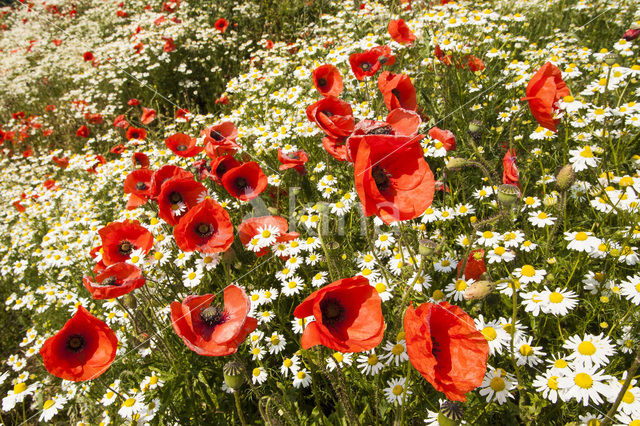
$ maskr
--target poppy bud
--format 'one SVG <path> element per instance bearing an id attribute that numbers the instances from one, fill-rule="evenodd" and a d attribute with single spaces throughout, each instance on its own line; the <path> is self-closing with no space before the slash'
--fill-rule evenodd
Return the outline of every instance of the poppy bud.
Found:
<path id="1" fill-rule="evenodd" d="M 558 188 L 562 191 L 569 189 L 575 180 L 575 174 L 572 168 L 571 164 L 567 164 L 558 171 L 556 175 L 556 184 Z"/>
<path id="2" fill-rule="evenodd" d="M 128 293 L 124 295 L 124 305 L 131 309 L 136 309 L 137 307 L 137 301 L 135 297 L 130 293 Z"/>
<path id="3" fill-rule="evenodd" d="M 509 184 L 503 184 L 498 187 L 497 193 L 497 197 L 499 201 L 503 204 L 508 207 L 512 206 L 518 199 L 521 195 L 519 188 L 517 186 Z"/>
<path id="4" fill-rule="evenodd" d="M 437 244 L 433 241 L 429 239 L 421 239 L 419 242 L 419 254 L 423 255 L 424 256 L 432 256 L 435 252 L 437 248 Z"/>
<path id="5" fill-rule="evenodd" d="M 459 425 L 463 417 L 463 407 L 459 402 L 446 400 L 442 403 L 438 417 L 438 424 L 448 426 L 455 426 Z"/>
<path id="6" fill-rule="evenodd" d="M 445 168 L 449 171 L 456 171 L 460 170 L 465 167 L 469 164 L 469 160 L 463 158 L 459 158 L 453 157 L 455 158 L 450 159 L 446 165 Z"/>
<path id="7" fill-rule="evenodd" d="M 481 121 L 474 120 L 469 123 L 468 127 L 468 131 L 470 135 L 474 140 L 474 141 L 478 142 L 482 135 L 483 126 Z"/>
<path id="8" fill-rule="evenodd" d="M 222 259 L 224 263 L 230 264 L 234 261 L 236 257 L 236 253 L 234 249 L 230 247 L 229 249 L 222 254 Z"/>
<path id="9" fill-rule="evenodd" d="M 225 383 L 228 387 L 236 391 L 243 385 L 245 381 L 244 372 L 244 367 L 242 363 L 235 361 L 230 361 L 225 364 L 223 368 L 223 375 Z"/>
<path id="10" fill-rule="evenodd" d="M 609 53 L 604 56 L 604 61 L 607 65 L 611 66 L 613 65 L 617 62 L 618 56 L 616 53 L 612 52 Z"/>
<path id="11" fill-rule="evenodd" d="M 465 300 L 479 300 L 483 299 L 491 293 L 495 287 L 495 285 L 493 282 L 486 280 L 482 280 L 474 283 L 467 287 L 464 293 Z"/>

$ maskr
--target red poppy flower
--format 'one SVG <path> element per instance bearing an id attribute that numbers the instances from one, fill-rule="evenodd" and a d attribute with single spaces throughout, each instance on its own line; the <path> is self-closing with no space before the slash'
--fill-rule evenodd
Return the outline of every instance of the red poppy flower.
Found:
<path id="1" fill-rule="evenodd" d="M 232 169 L 242 164 L 231 155 L 221 155 L 211 161 L 210 167 L 211 171 L 211 178 L 218 184 L 222 185 L 222 179 L 225 173 Z"/>
<path id="2" fill-rule="evenodd" d="M 343 82 L 339 70 L 334 65 L 328 64 L 324 64 L 313 70 L 313 83 L 316 89 L 325 97 L 330 96 L 338 97 L 341 93 L 343 89 Z"/>
<path id="3" fill-rule="evenodd" d="M 172 226 L 176 226 L 179 222 L 181 218 L 203 198 L 207 191 L 205 186 L 189 177 L 190 178 L 172 178 L 163 183 L 157 199 L 159 210 L 158 216 Z"/>
<path id="4" fill-rule="evenodd" d="M 93 124 L 100 124 L 104 121 L 102 116 L 98 113 L 93 114 L 85 113 L 85 115 L 84 116 L 88 123 Z"/>
<path id="5" fill-rule="evenodd" d="M 120 262 L 112 265 L 99 273 L 93 281 L 90 276 L 83 276 L 83 283 L 94 299 L 109 299 L 121 296 L 143 286 L 145 282 L 142 272 L 139 268 L 131 264 L 124 262 Z"/>
<path id="6" fill-rule="evenodd" d="M 464 262 L 462 259 L 458 264 L 457 271 L 457 277 L 459 278 L 463 276 L 466 280 L 472 279 L 477 281 L 482 274 L 486 272 L 486 265 L 484 259 L 485 251 L 482 249 L 477 249 L 470 252 L 465 265 L 464 273 L 462 273 L 462 266 Z"/>
<path id="7" fill-rule="evenodd" d="M 25 211 L 25 207 L 21 205 L 20 201 L 15 201 L 11 204 L 20 212 L 24 212 Z"/>
<path id="8" fill-rule="evenodd" d="M 126 220 L 122 222 L 112 222 L 98 231 L 102 241 L 103 261 L 107 266 L 117 263 L 123 262 L 129 259 L 132 252 L 137 249 L 142 249 L 146 255 L 150 250 L 153 244 L 153 235 L 136 220 Z"/>
<path id="9" fill-rule="evenodd" d="M 448 151 L 456 150 L 456 140 L 455 136 L 452 132 L 448 130 L 444 130 L 434 126 L 429 131 L 429 136 L 434 139 L 438 141 L 435 147 L 439 149 L 438 142 Z"/>
<path id="10" fill-rule="evenodd" d="M 250 300 L 243 289 L 235 285 L 230 285 L 224 289 L 224 306 L 212 305 L 215 295 L 207 294 L 199 296 L 193 295 L 187 297 L 181 302 L 171 302 L 171 319 L 174 330 L 189 348 L 200 355 L 211 356 L 223 356 L 235 353 L 248 334 L 254 331 L 257 326 L 257 319 L 248 316 L 251 306 Z"/>
<path id="11" fill-rule="evenodd" d="M 472 55 L 470 55 L 466 57 L 467 61 L 467 65 L 469 69 L 473 72 L 480 71 L 485 69 L 485 65 L 483 61 L 479 58 L 476 57 Z"/>
<path id="12" fill-rule="evenodd" d="M 191 178 L 193 177 L 192 173 L 181 168 L 177 166 L 171 165 L 165 165 L 155 172 L 152 179 L 151 183 L 150 194 L 151 198 L 156 199 L 159 195 L 161 191 L 163 183 L 173 178 Z"/>
<path id="13" fill-rule="evenodd" d="M 110 149 L 110 153 L 118 155 L 120 155 L 125 152 L 125 148 L 123 144 L 118 144 L 116 145 Z"/>
<path id="14" fill-rule="evenodd" d="M 238 227 L 238 232 L 241 243 L 245 246 L 258 234 L 258 228 L 262 227 L 271 226 L 277 228 L 280 234 L 276 239 L 275 244 L 283 242 L 290 241 L 299 237 L 299 233 L 295 232 L 288 232 L 289 226 L 287 221 L 285 218 L 278 216 L 263 216 L 261 217 L 254 217 L 244 220 Z M 268 253 L 269 249 L 267 246 L 255 254 L 258 258 Z"/>
<path id="15" fill-rule="evenodd" d="M 124 194 L 131 194 L 127 205 L 127 209 L 134 209 L 146 203 L 149 197 L 149 193 L 151 185 L 151 182 L 154 172 L 146 168 L 140 168 L 130 173 L 125 180 L 124 185 Z"/>
<path id="16" fill-rule="evenodd" d="M 411 363 L 436 390 L 443 392 L 448 399 L 456 401 L 466 401 L 465 394 L 479 386 L 482 382 L 486 371 L 489 348 L 487 341 L 476 328 L 473 319 L 460 308 L 444 301 L 439 304 L 425 303 L 414 309 L 412 305 L 407 308 L 404 319 L 404 327 L 407 351 Z"/>
<path id="17" fill-rule="evenodd" d="M 366 216 L 376 215 L 388 224 L 395 221 L 413 219 L 421 215 L 431 204 L 435 190 L 434 177 L 423 156 L 423 151 L 419 142 L 424 135 L 408 136 L 367 135 L 363 137 L 358 147 L 355 164 L 355 185 Z"/>
<path id="18" fill-rule="evenodd" d="M 303 175 L 306 174 L 305 164 L 309 159 L 308 154 L 303 150 L 293 152 L 286 154 L 283 153 L 281 149 L 278 149 L 278 160 L 282 163 L 279 168 L 280 171 L 288 169 L 293 168 L 299 173 Z"/>
<path id="19" fill-rule="evenodd" d="M 416 95 L 416 91 L 408 75 L 400 74 L 393 74 L 387 71 L 383 71 L 378 78 L 378 86 L 384 98 L 385 104 L 390 111 L 399 108 L 410 110 L 416 110 L 417 106 Z"/>
<path id="20" fill-rule="evenodd" d="M 235 142 L 238 135 L 237 127 L 231 122 L 224 122 L 217 125 L 209 127 L 202 132 L 204 136 L 205 152 L 209 158 L 214 159 L 221 155 L 234 153 L 241 147 Z"/>
<path id="21" fill-rule="evenodd" d="M 156 111 L 153 109 L 148 109 L 144 107 L 143 108 L 143 112 L 140 119 L 143 125 L 144 124 L 148 124 L 154 121 L 156 117 Z"/>
<path id="22" fill-rule="evenodd" d="M 354 128 L 354 123 L 353 110 L 349 103 L 334 97 L 326 97 L 307 107 L 306 113 L 309 120 L 316 123 L 326 134 L 332 138 L 337 139 L 349 136 L 352 132 Z"/>
<path id="23" fill-rule="evenodd" d="M 178 119 L 183 119 L 187 121 L 189 120 L 189 116 L 190 112 L 188 109 L 179 108 L 175 113 L 175 118 Z"/>
<path id="24" fill-rule="evenodd" d="M 88 138 L 90 135 L 90 130 L 84 125 L 83 125 L 79 127 L 76 132 L 76 136 L 81 137 Z"/>
<path id="25" fill-rule="evenodd" d="M 221 104 L 226 105 L 229 103 L 229 99 L 226 95 L 222 95 L 217 99 L 215 100 L 215 104 Z"/>
<path id="26" fill-rule="evenodd" d="M 126 129 L 129 127 L 129 123 L 126 120 L 124 114 L 118 116 L 114 119 L 113 126 L 121 128 Z"/>
<path id="27" fill-rule="evenodd" d="M 164 46 L 163 47 L 163 51 L 169 53 L 175 50 L 176 48 L 176 46 L 173 39 L 169 37 L 162 37 L 162 38 L 165 42 Z"/>
<path id="28" fill-rule="evenodd" d="M 94 379 L 106 371 L 115 359 L 118 340 L 112 329 L 102 321 L 92 315 L 82 306 L 78 306 L 76 313 L 55 335 L 47 339 L 40 350 L 44 365 L 48 372 L 63 379 L 77 382 Z"/>
<path id="29" fill-rule="evenodd" d="M 136 168 L 148 168 L 150 163 L 149 158 L 147 155 L 141 152 L 137 152 L 133 154 L 132 159 L 133 167 Z"/>
<path id="30" fill-rule="evenodd" d="M 388 31 L 391 37 L 397 42 L 401 44 L 408 44 L 412 42 L 416 39 L 415 35 L 406 24 L 404 20 L 399 19 L 397 20 L 391 20 L 388 25 Z"/>
<path id="31" fill-rule="evenodd" d="M 383 64 L 390 66 L 395 63 L 395 56 L 391 55 L 390 47 L 386 46 L 377 46 L 367 51 L 350 55 L 349 60 L 353 73 L 358 80 L 363 80 L 365 77 L 374 75 L 380 68 Z"/>
<path id="32" fill-rule="evenodd" d="M 204 147 L 196 145 L 197 139 L 183 133 L 175 133 L 167 138 L 165 141 L 166 146 L 175 154 L 181 157 L 187 158 L 196 156 L 199 153 L 204 149 Z"/>
<path id="33" fill-rule="evenodd" d="M 84 61 L 92 61 L 94 60 L 94 56 L 92 52 L 88 51 L 84 53 L 83 56 Z"/>
<path id="34" fill-rule="evenodd" d="M 335 138 L 327 136 L 322 139 L 323 146 L 328 153 L 334 158 L 339 161 L 347 161 L 347 152 L 345 142 L 346 144 L 346 138 L 343 137 L 339 138 Z"/>
<path id="35" fill-rule="evenodd" d="M 633 24 L 632 27 L 623 34 L 622 38 L 626 40 L 627 41 L 632 41 L 634 40 L 640 36 L 640 28 L 638 28 L 636 24 Z"/>
<path id="36" fill-rule="evenodd" d="M 64 157 L 60 158 L 56 156 L 53 156 L 52 159 L 53 162 L 56 163 L 57 166 L 63 169 L 64 169 L 68 166 L 69 162 L 69 158 L 68 157 Z"/>
<path id="37" fill-rule="evenodd" d="M 385 326 L 381 308 L 381 299 L 374 287 L 370 285 L 367 278 L 360 276 L 350 278 L 340 279 L 314 292 L 295 308 L 294 313 L 295 318 L 315 317 L 315 321 L 309 323 L 304 330 L 301 340 L 303 350 L 317 345 L 321 345 L 340 352 L 360 352 L 372 349 L 380 343 L 383 337 Z"/>
<path id="38" fill-rule="evenodd" d="M 228 27 L 228 21 L 224 18 L 220 18 L 214 23 L 214 27 L 219 31 L 222 33 L 226 33 L 225 32 Z"/>
<path id="39" fill-rule="evenodd" d="M 141 128 L 130 127 L 127 129 L 126 136 L 128 140 L 130 140 L 134 139 L 139 140 L 145 140 L 147 135 L 147 133 L 145 129 Z"/>
<path id="40" fill-rule="evenodd" d="M 445 65 L 449 66 L 452 62 L 451 59 L 451 55 L 445 55 L 439 45 L 436 45 L 434 54 L 439 61 Z"/>
<path id="41" fill-rule="evenodd" d="M 553 118 L 555 106 L 553 105 L 559 100 L 571 94 L 561 76 L 561 72 L 556 66 L 547 61 L 535 74 L 528 83 L 526 91 L 526 96 L 520 100 L 527 100 L 532 114 L 538 123 L 543 127 L 554 132 L 557 132 L 556 125 L 560 121 Z"/>
<path id="42" fill-rule="evenodd" d="M 179 223 L 174 229 L 174 238 L 179 248 L 183 251 L 187 252 L 198 251 L 204 253 L 210 253 L 223 252 L 227 250 L 233 242 L 234 238 L 233 226 L 227 211 L 211 198 L 207 198 L 192 208 L 181 218 Z"/>
<path id="43" fill-rule="evenodd" d="M 132 98 L 128 100 L 127 104 L 130 106 L 137 106 L 141 103 L 136 98 Z"/>
<path id="44" fill-rule="evenodd" d="M 247 201 L 255 198 L 266 189 L 268 182 L 266 176 L 257 162 L 247 162 L 230 170 L 223 175 L 222 180 L 223 185 L 230 195 L 243 201 Z"/>
<path id="45" fill-rule="evenodd" d="M 517 159 L 514 148 L 506 152 L 503 158 L 503 184 L 510 184 L 518 186 L 520 189 L 519 176 L 519 172 L 516 163 L 516 159 Z"/>

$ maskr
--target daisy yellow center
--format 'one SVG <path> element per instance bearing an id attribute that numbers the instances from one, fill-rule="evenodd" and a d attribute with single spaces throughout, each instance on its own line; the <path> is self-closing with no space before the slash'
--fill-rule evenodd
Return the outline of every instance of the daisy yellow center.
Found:
<path id="1" fill-rule="evenodd" d="M 291 359 L 287 358 L 288 359 L 285 359 L 283 363 L 285 367 L 289 368 L 293 365 L 293 361 Z"/>
<path id="2" fill-rule="evenodd" d="M 586 233 L 584 232 L 578 232 L 575 236 L 575 240 L 578 241 L 583 241 L 587 240 L 588 237 Z"/>
<path id="3" fill-rule="evenodd" d="M 306 372 L 302 371 L 299 371 L 297 374 L 297 378 L 301 380 L 305 379 L 306 375 Z"/>
<path id="4" fill-rule="evenodd" d="M 493 237 L 493 233 L 490 231 L 484 231 L 483 234 L 482 234 L 485 239 L 488 239 Z"/>
<path id="5" fill-rule="evenodd" d="M 163 253 L 161 252 L 155 252 L 154 254 L 154 258 L 155 260 L 159 260 L 163 258 Z"/>
<path id="6" fill-rule="evenodd" d="M 386 289 L 386 285 L 384 283 L 380 282 L 375 285 L 375 289 L 376 289 L 378 293 L 381 293 L 385 291 Z"/>
<path id="7" fill-rule="evenodd" d="M 334 359 L 338 362 L 342 362 L 344 358 L 343 354 L 338 352 L 337 352 L 333 354 Z"/>
<path id="8" fill-rule="evenodd" d="M 297 284 L 298 283 L 294 281 L 290 281 L 292 282 L 289 282 L 288 286 L 291 290 L 292 289 L 296 288 Z"/>
<path id="9" fill-rule="evenodd" d="M 541 212 L 538 214 L 538 218 L 541 219 L 545 219 L 549 216 L 544 212 Z"/>
<path id="10" fill-rule="evenodd" d="M 440 149 L 445 145 L 441 142 L 437 142 L 435 145 L 436 149 Z"/>
<path id="11" fill-rule="evenodd" d="M 153 385 L 157 384 L 158 380 L 158 377 L 154 377 L 156 376 L 150 378 L 149 383 Z"/>
<path id="12" fill-rule="evenodd" d="M 366 268 L 364 270 L 363 268 L 362 275 L 365 276 L 369 275 L 373 272 L 370 269 Z"/>
<path id="13" fill-rule="evenodd" d="M 547 385 L 550 389 L 557 390 L 558 390 L 558 376 L 553 376 L 548 379 Z"/>
<path id="14" fill-rule="evenodd" d="M 267 290 L 268 291 L 265 291 L 264 295 L 266 298 L 270 298 L 272 294 L 271 293 L 271 292 Z"/>
<path id="15" fill-rule="evenodd" d="M 593 384 L 593 380 L 589 374 L 585 373 L 577 373 L 574 379 L 575 384 L 581 388 L 586 389 L 587 389 L 591 388 Z"/>
<path id="16" fill-rule="evenodd" d="M 563 359 L 557 359 L 554 363 L 554 367 L 562 369 L 567 367 L 568 363 Z"/>
<path id="17" fill-rule="evenodd" d="M 344 203 L 340 201 L 339 200 L 336 204 L 336 207 L 340 209 L 343 208 L 344 208 Z"/>
<path id="18" fill-rule="evenodd" d="M 367 262 L 371 262 L 373 260 L 373 256 L 368 254 L 364 256 L 364 261 Z"/>
<path id="19" fill-rule="evenodd" d="M 535 203 L 535 199 L 531 197 L 528 197 L 524 199 L 525 203 L 525 204 L 529 205 L 533 205 Z"/>
<path id="20" fill-rule="evenodd" d="M 392 390 L 393 394 L 397 396 L 402 394 L 403 392 L 403 386 L 399 385 L 395 385 Z"/>
<path id="21" fill-rule="evenodd" d="M 258 294 L 254 294 L 251 296 L 251 300 L 255 302 L 256 301 L 259 299 L 259 295 Z"/>
<path id="22" fill-rule="evenodd" d="M 268 230 L 264 230 L 261 235 L 262 235 L 263 238 L 269 238 L 271 236 L 271 232 Z"/>
<path id="23" fill-rule="evenodd" d="M 259 376 L 261 372 L 259 368 L 254 368 L 252 372 L 253 376 L 255 376 L 255 377 Z"/>
<path id="24" fill-rule="evenodd" d="M 457 280 L 455 284 L 455 287 L 456 291 L 460 292 L 465 290 L 467 288 L 467 284 L 466 281 L 462 280 Z"/>
<path id="25" fill-rule="evenodd" d="M 24 382 L 20 382 L 15 385 L 13 390 L 14 394 L 19 394 L 25 391 L 27 388 L 26 384 Z"/>
<path id="26" fill-rule="evenodd" d="M 494 251 L 496 255 L 502 256 L 506 251 L 506 249 L 505 248 L 500 246 L 501 247 L 497 247 Z"/>
<path id="27" fill-rule="evenodd" d="M 492 327 L 488 326 L 489 327 L 484 327 L 481 332 L 488 341 L 492 341 L 496 339 L 497 338 L 497 334 L 496 330 Z"/>
<path id="28" fill-rule="evenodd" d="M 195 272 L 191 272 L 188 276 L 189 279 L 192 280 L 196 278 L 196 274 Z"/>
<path id="29" fill-rule="evenodd" d="M 519 350 L 522 355 L 525 356 L 529 356 L 533 354 L 533 350 L 530 345 L 526 344 L 525 344 L 521 346 Z"/>
<path id="30" fill-rule="evenodd" d="M 573 96 L 567 95 L 569 96 L 565 96 L 563 99 L 564 102 L 569 103 L 573 102 L 574 100 Z"/>
<path id="31" fill-rule="evenodd" d="M 552 292 L 549 297 L 549 300 L 550 302 L 555 304 L 560 303 L 562 302 L 564 298 L 562 294 L 557 292 Z"/>
<path id="32" fill-rule="evenodd" d="M 401 344 L 397 344 L 395 345 L 394 345 L 391 352 L 395 355 L 397 356 L 402 354 L 404 351 L 404 346 Z"/>
<path id="33" fill-rule="evenodd" d="M 504 380 L 500 377 L 495 377 L 491 380 L 490 385 L 491 389 L 497 392 L 503 391 L 506 387 Z"/>
<path id="34" fill-rule="evenodd" d="M 535 274 L 535 269 L 530 265 L 524 265 L 521 269 L 521 275 L 524 276 L 529 277 L 533 277 Z"/>
<path id="35" fill-rule="evenodd" d="M 386 235 L 381 235 L 380 237 L 380 241 L 384 242 L 388 240 L 388 236 Z"/>
<path id="36" fill-rule="evenodd" d="M 276 346 L 280 343 L 280 339 L 276 336 L 273 336 L 270 338 L 272 346 L 273 345 Z"/>
<path id="37" fill-rule="evenodd" d="M 640 426 L 640 420 L 633 420 L 630 424 L 629 422 L 629 426 Z"/>
<path id="38" fill-rule="evenodd" d="M 450 266 L 450 261 L 448 260 L 443 260 L 441 263 L 441 264 L 443 267 L 447 267 Z"/>
<path id="39" fill-rule="evenodd" d="M 367 363 L 372 366 L 378 364 L 378 359 L 377 355 L 373 354 L 367 358 Z"/>
<path id="40" fill-rule="evenodd" d="M 443 291 L 438 289 L 433 292 L 433 299 L 436 300 L 440 300 L 444 298 L 444 293 L 442 292 Z"/>
<path id="41" fill-rule="evenodd" d="M 124 403 L 123 405 L 127 407 L 131 407 L 135 404 L 136 400 L 133 398 L 128 398 Z"/>
<path id="42" fill-rule="evenodd" d="M 578 351 L 580 354 L 590 356 L 595 354 L 596 352 L 596 348 L 594 344 L 592 342 L 588 341 L 584 341 L 580 343 L 578 347 Z"/>
<path id="43" fill-rule="evenodd" d="M 580 156 L 584 158 L 592 158 L 593 156 L 593 154 L 590 146 L 585 146 L 581 152 L 580 151 Z"/>
<path id="44" fill-rule="evenodd" d="M 43 410 L 46 410 L 50 408 L 54 405 L 54 401 L 50 399 L 46 401 L 45 401 L 43 405 Z"/>
<path id="45" fill-rule="evenodd" d="M 627 404 L 631 404 L 635 401 L 635 397 L 633 393 L 627 390 L 624 395 L 622 401 Z"/>

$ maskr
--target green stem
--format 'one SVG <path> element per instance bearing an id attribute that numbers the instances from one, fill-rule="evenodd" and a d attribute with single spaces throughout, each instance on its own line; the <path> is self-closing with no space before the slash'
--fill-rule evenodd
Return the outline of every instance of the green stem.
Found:
<path id="1" fill-rule="evenodd" d="M 243 415 L 241 406 L 240 401 L 239 395 L 237 391 L 233 392 L 234 397 L 236 410 L 241 423 L 244 426 L 246 426 L 246 422 Z"/>
<path id="2" fill-rule="evenodd" d="M 601 426 L 607 426 L 611 425 L 613 417 L 616 413 L 619 406 L 625 394 L 629 388 L 636 372 L 640 366 L 640 348 L 638 348 L 636 352 L 636 356 L 632 364 L 627 371 L 626 380 L 618 394 L 616 399 L 614 403 L 606 415 L 605 418 L 601 424 Z"/>

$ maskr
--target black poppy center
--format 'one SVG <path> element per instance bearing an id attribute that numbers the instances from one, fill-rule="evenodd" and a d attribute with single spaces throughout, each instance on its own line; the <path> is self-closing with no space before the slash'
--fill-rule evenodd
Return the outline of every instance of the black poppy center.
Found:
<path id="1" fill-rule="evenodd" d="M 323 87 L 325 87 L 327 84 L 328 83 L 326 79 L 321 77 L 317 80 L 318 86 Z"/>
<path id="2" fill-rule="evenodd" d="M 326 110 L 321 112 L 327 117 L 332 117 L 334 114 L 330 111 Z"/>
<path id="3" fill-rule="evenodd" d="M 74 334 L 74 335 L 69 336 L 66 342 L 66 348 L 71 351 L 74 352 L 78 352 L 82 350 L 85 346 L 86 344 L 84 337 L 78 334 Z"/>
<path id="4" fill-rule="evenodd" d="M 178 192 L 172 192 L 169 196 L 169 200 L 172 204 L 176 204 L 182 201 L 183 200 L 182 195 Z"/>
<path id="5" fill-rule="evenodd" d="M 115 276 L 110 276 L 102 281 L 101 285 L 112 286 L 117 286 L 121 284 L 119 282 L 118 284 L 117 277 Z"/>
<path id="6" fill-rule="evenodd" d="M 432 347 L 432 351 L 431 351 L 434 356 L 437 360 L 439 353 L 440 355 L 441 350 L 439 342 L 432 336 L 431 335 Z"/>
<path id="7" fill-rule="evenodd" d="M 215 140 L 218 141 L 220 141 L 224 139 L 223 135 L 216 130 L 212 130 L 210 133 L 210 137 Z"/>
<path id="8" fill-rule="evenodd" d="M 240 177 L 235 180 L 235 184 L 236 188 L 240 191 L 243 191 L 250 186 L 247 180 L 243 177 Z"/>
<path id="9" fill-rule="evenodd" d="M 363 62 L 360 66 L 363 71 L 369 71 L 371 68 L 371 64 L 370 64 L 367 62 Z"/>
<path id="10" fill-rule="evenodd" d="M 391 90 L 391 92 L 396 98 L 400 99 L 401 92 L 400 91 L 398 88 L 395 88 Z"/>
<path id="11" fill-rule="evenodd" d="M 122 241 L 118 246 L 118 250 L 120 254 L 126 255 L 130 254 L 133 251 L 134 247 L 129 241 Z"/>
<path id="12" fill-rule="evenodd" d="M 372 176 L 379 191 L 381 192 L 385 192 L 389 190 L 391 186 L 390 174 L 380 166 L 375 166 L 372 170 Z"/>
<path id="13" fill-rule="evenodd" d="M 212 224 L 208 223 L 201 222 L 196 225 L 195 230 L 198 235 L 202 237 L 204 237 L 212 235 L 214 231 L 214 228 Z"/>
<path id="14" fill-rule="evenodd" d="M 227 169 L 226 165 L 223 163 L 221 163 L 217 166 L 216 171 L 217 176 L 221 177 L 226 173 Z"/>
<path id="15" fill-rule="evenodd" d="M 186 151 L 188 147 L 186 145 L 182 144 L 181 144 L 176 147 L 176 150 L 182 152 L 182 151 Z"/>
<path id="16" fill-rule="evenodd" d="M 384 126 L 378 127 L 376 128 L 371 130 L 366 133 L 368 135 L 388 135 L 393 133 L 393 130 L 391 126 L 387 125 L 382 125 Z"/>
<path id="17" fill-rule="evenodd" d="M 131 134 L 133 139 L 139 139 L 140 137 L 140 133 L 137 131 L 133 131 Z"/>
<path id="18" fill-rule="evenodd" d="M 388 61 L 388 57 L 384 56 L 380 56 L 379 58 L 378 56 L 378 61 L 380 64 L 384 64 Z"/>
<path id="19" fill-rule="evenodd" d="M 137 182 L 136 185 L 136 189 L 142 191 L 147 189 L 147 186 L 145 182 Z"/>
<path id="20" fill-rule="evenodd" d="M 226 316 L 224 309 L 218 306 L 210 306 L 200 311 L 200 317 L 203 323 L 210 327 L 214 327 L 225 322 Z"/>
<path id="21" fill-rule="evenodd" d="M 340 302 L 335 299 L 329 299 L 321 302 L 320 307 L 322 314 L 322 324 L 329 326 L 334 326 L 340 323 L 345 320 L 346 314 L 346 309 Z"/>

